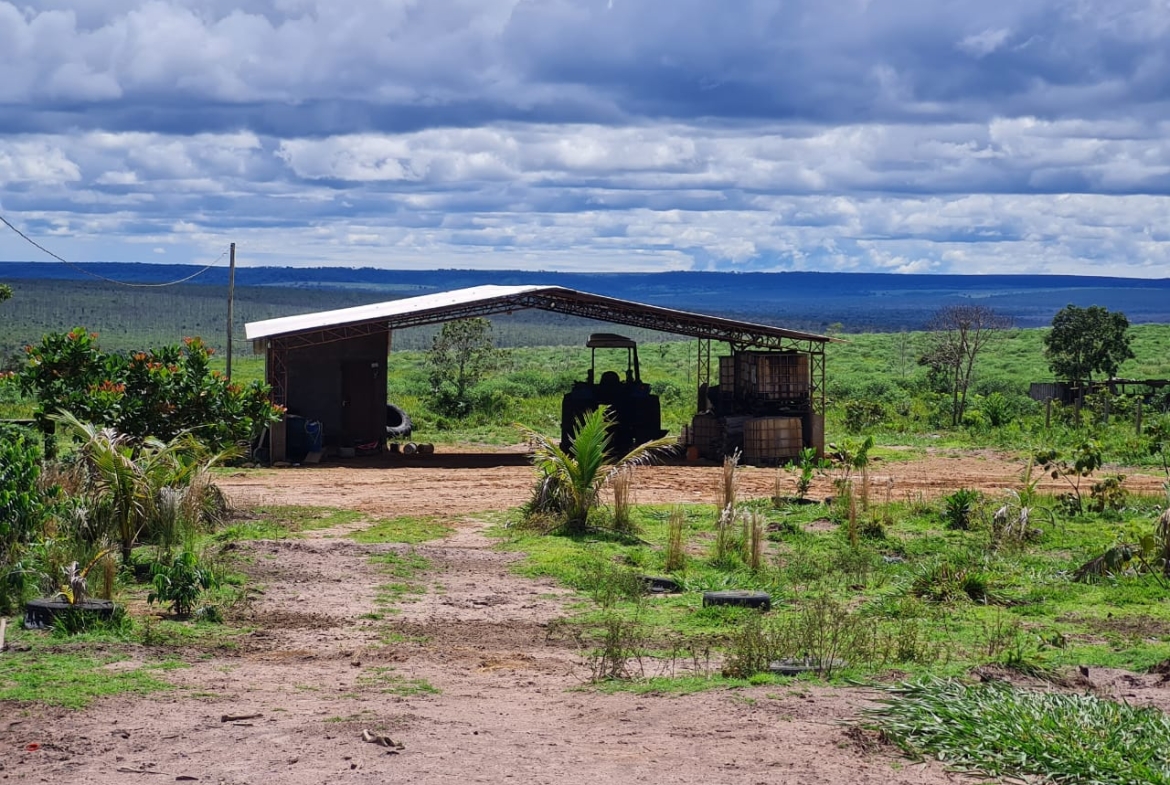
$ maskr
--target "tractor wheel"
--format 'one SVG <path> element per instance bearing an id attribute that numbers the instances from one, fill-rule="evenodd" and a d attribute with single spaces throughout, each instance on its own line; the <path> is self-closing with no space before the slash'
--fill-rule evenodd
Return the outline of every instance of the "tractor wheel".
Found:
<path id="1" fill-rule="evenodd" d="M 412 433 L 412 421 L 409 415 L 401 408 L 393 404 L 387 403 L 386 408 L 386 437 L 394 439 L 409 438 Z"/>

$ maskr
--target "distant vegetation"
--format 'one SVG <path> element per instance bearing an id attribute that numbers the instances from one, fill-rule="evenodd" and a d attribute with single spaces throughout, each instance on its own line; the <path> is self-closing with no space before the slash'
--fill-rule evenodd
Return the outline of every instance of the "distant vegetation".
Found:
<path id="1" fill-rule="evenodd" d="M 425 271 L 327 268 L 239 268 L 236 298 L 236 353 L 248 353 L 243 327 L 246 322 L 487 284 L 543 284 L 563 286 L 639 302 L 815 332 L 858 333 L 924 329 L 940 307 L 976 303 L 1008 316 L 1017 327 L 1045 327 L 1065 305 L 1099 305 L 1124 312 L 1131 323 L 1170 323 L 1170 280 L 1142 280 L 1067 276 L 953 276 L 808 273 L 730 273 L 582 274 L 541 272 L 445 270 Z M 0 360 L 47 333 L 82 326 L 99 333 L 107 349 L 136 349 L 175 343 L 196 334 L 222 352 L 225 331 L 226 269 L 217 268 L 187 284 L 159 289 L 127 288 L 84 277 L 61 265 L 0 262 L 0 285 L 11 285 L 15 297 L 4 304 L 0 328 Z M 596 326 L 570 317 L 529 311 L 492 319 L 498 346 L 579 345 Z M 119 281 L 154 283 L 186 277 L 196 270 L 188 266 L 141 264 L 92 264 L 88 269 Z M 428 349 L 436 327 L 395 334 L 398 349 Z M 641 341 L 660 334 L 635 332 L 631 336 Z"/>
<path id="2" fill-rule="evenodd" d="M 881 323 L 882 332 L 859 333 L 855 321 L 847 320 L 825 326 L 845 340 L 827 346 L 828 439 L 865 432 L 886 443 L 942 433 L 950 443 L 1012 445 L 1037 441 L 1031 430 L 1043 426 L 1043 408 L 1027 397 L 1029 382 L 1054 379 L 1044 356 L 1044 329 L 999 329 L 973 367 L 961 422 L 953 428 L 954 400 L 920 361 L 931 349 L 931 333 L 892 329 L 897 322 Z M 642 342 L 643 376 L 663 402 L 663 426 L 676 434 L 696 410 L 695 342 L 652 331 L 626 329 L 538 311 L 524 311 L 491 319 L 495 345 L 505 348 L 495 369 L 474 384 L 475 411 L 463 418 L 434 403 L 434 381 L 425 357 L 439 328 L 400 330 L 392 336 L 388 397 L 411 414 L 419 440 L 501 443 L 515 440 L 514 421 L 553 434 L 559 426 L 559 399 L 587 370 L 586 336 L 597 329 L 620 330 Z M 1135 282 L 1106 279 L 969 278 L 906 276 L 701 276 L 697 274 L 573 277 L 499 273 L 497 282 L 508 284 L 544 280 L 599 291 L 622 279 L 632 290 L 614 293 L 630 299 L 661 300 L 671 291 L 679 306 L 719 313 L 733 290 L 742 295 L 736 309 L 755 321 L 786 323 L 793 293 L 816 299 L 824 307 L 849 309 L 866 298 L 873 308 L 866 321 L 891 313 L 892 302 L 914 311 L 924 325 L 943 302 L 956 300 L 956 283 L 979 280 L 979 303 L 1009 301 L 1030 284 L 1038 304 L 1054 302 L 1046 321 L 1078 293 L 1107 291 L 1133 294 Z M 95 281 L 13 279 L 14 298 L 4 303 L 0 331 L 0 356 L 12 368 L 24 361 L 24 345 L 38 344 L 44 334 L 81 325 L 97 333 L 105 350 L 136 351 L 175 343 L 198 334 L 222 357 L 226 287 L 186 285 L 159 290 L 131 289 Z M 436 287 L 484 284 L 487 273 L 439 271 L 426 280 L 420 272 L 249 269 L 241 279 L 284 285 L 238 287 L 234 381 L 261 380 L 262 359 L 251 356 L 242 323 L 287 314 L 352 306 L 387 296 L 413 295 Z M 1134 357 L 1121 364 L 1118 375 L 1131 378 L 1170 378 L 1170 325 L 1142 324 L 1129 310 Z M 9 385 L 0 384 L 0 410 L 11 416 L 30 416 L 33 406 Z M 762 280 L 787 283 L 794 290 L 764 310 L 752 285 Z M 159 268 L 145 265 L 102 268 L 104 274 L 163 276 Z M 1132 418 L 1132 401 L 1112 401 L 1113 428 Z M 842 289 L 837 300 L 816 292 L 827 277 Z M 374 290 L 349 279 L 382 277 Z M 1090 401 L 1088 416 L 1103 416 L 1101 401 Z M 1149 291 L 1168 302 L 1160 288 L 1164 282 L 1147 282 Z M 306 282 L 302 289 L 288 288 L 294 272 Z M 1055 425 L 1060 426 L 1070 414 L 1057 410 Z M 876 288 L 903 285 L 899 293 Z M 1014 280 L 1015 294 L 1003 294 Z"/>

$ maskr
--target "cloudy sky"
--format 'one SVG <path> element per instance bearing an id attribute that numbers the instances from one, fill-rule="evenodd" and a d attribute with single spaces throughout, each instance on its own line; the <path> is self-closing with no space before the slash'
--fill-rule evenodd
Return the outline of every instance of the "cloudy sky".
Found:
<path id="1" fill-rule="evenodd" d="M 49 248 L 72 260 L 211 262 L 234 240 L 243 264 L 604 270 L 790 270 L 1170 276 L 1170 0 L 348 0 L 0 0 L 0 213 Z M 1 231 L 0 259 L 45 259 L 8 230 Z"/>

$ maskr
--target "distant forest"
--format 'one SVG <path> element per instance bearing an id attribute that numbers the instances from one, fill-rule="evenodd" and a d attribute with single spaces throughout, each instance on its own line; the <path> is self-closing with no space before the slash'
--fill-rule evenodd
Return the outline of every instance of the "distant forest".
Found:
<path id="1" fill-rule="evenodd" d="M 1044 327 L 1065 304 L 1098 305 L 1124 312 L 1132 323 L 1170 323 L 1170 279 L 1155 280 L 1068 276 L 964 276 L 822 273 L 567 273 L 500 271 L 242 267 L 237 270 L 234 329 L 237 354 L 249 353 L 243 324 L 274 317 L 340 308 L 484 284 L 549 284 L 673 308 L 816 332 L 879 332 L 922 329 L 939 307 L 976 301 L 1011 317 L 1017 327 Z M 132 349 L 177 342 L 186 335 L 200 335 L 212 345 L 222 347 L 226 331 L 227 269 L 218 267 L 186 284 L 160 288 L 133 288 L 99 281 L 59 264 L 0 262 L 0 281 L 13 287 L 14 298 L 0 306 L 0 362 L 47 332 L 82 326 L 100 334 L 103 348 Z M 493 320 L 500 346 L 576 345 L 598 326 L 579 319 L 529 310 Z M 97 275 L 129 283 L 155 283 L 183 278 L 199 268 L 175 265 L 98 263 L 85 266 Z M 401 349 L 426 348 L 433 329 L 396 332 L 393 345 Z M 671 336 L 659 333 L 627 331 L 640 340 L 671 340 Z"/>

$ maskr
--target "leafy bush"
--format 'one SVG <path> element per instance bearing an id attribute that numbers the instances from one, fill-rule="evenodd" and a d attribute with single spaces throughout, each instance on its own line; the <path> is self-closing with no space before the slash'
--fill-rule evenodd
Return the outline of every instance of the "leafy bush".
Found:
<path id="1" fill-rule="evenodd" d="M 884 421 L 886 414 L 884 405 L 876 401 L 864 399 L 846 401 L 844 405 L 844 425 L 847 430 L 853 433 L 861 433 L 875 428 Z"/>
<path id="2" fill-rule="evenodd" d="M 1099 513 L 1108 510 L 1116 511 L 1125 508 L 1128 499 L 1128 495 L 1124 487 L 1125 475 L 1106 476 L 1091 486 L 1090 497 L 1091 501 L 1089 505 L 1092 510 Z"/>
<path id="3" fill-rule="evenodd" d="M 152 587 L 147 599 L 150 604 L 157 602 L 170 604 L 172 610 L 176 615 L 185 617 L 191 614 L 199 597 L 204 591 L 214 588 L 218 583 L 214 572 L 208 567 L 202 564 L 197 554 L 190 550 L 184 550 L 174 556 L 170 563 L 159 562 L 152 565 Z"/>
<path id="4" fill-rule="evenodd" d="M 186 430 L 197 433 L 201 441 L 217 450 L 242 441 L 252 441 L 264 427 L 279 419 L 281 412 L 269 400 L 267 387 L 257 382 L 246 385 L 231 383 L 222 375 L 209 369 L 212 350 L 198 338 L 185 339 L 183 348 L 176 345 L 126 355 L 104 352 L 97 346 L 96 335 L 77 327 L 69 333 L 49 333 L 38 346 L 27 347 L 28 361 L 19 373 L 22 390 L 38 397 L 37 419 L 47 426 L 50 415 L 63 410 L 72 413 L 80 420 L 112 428 L 138 442 L 152 435 L 167 442 Z"/>
<path id="5" fill-rule="evenodd" d="M 946 528 L 953 530 L 970 530 L 973 517 L 982 498 L 981 493 L 977 490 L 962 488 L 945 497 L 944 498 L 944 519 Z"/>
<path id="6" fill-rule="evenodd" d="M 40 452 L 37 439 L 26 429 L 0 424 L 0 615 L 9 613 L 13 604 L 21 600 L 23 582 L 14 570 L 19 550 L 22 545 L 41 535 L 47 509 L 44 497 L 38 486 L 40 471 Z"/>
<path id="7" fill-rule="evenodd" d="M 1075 514 L 1081 512 L 1084 508 L 1080 486 L 1081 479 L 1091 476 L 1103 463 L 1102 451 L 1099 443 L 1093 440 L 1083 440 L 1073 448 L 1067 456 L 1061 450 L 1051 449 L 1038 451 L 1034 456 L 1034 461 L 1054 479 L 1064 478 L 1073 492 L 1065 498 L 1069 511 Z"/>

